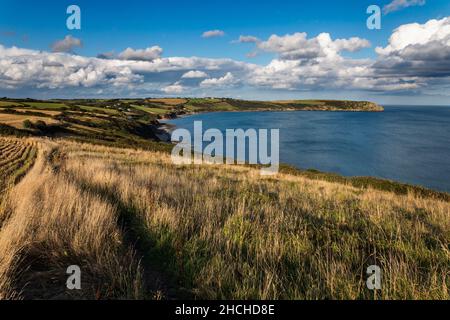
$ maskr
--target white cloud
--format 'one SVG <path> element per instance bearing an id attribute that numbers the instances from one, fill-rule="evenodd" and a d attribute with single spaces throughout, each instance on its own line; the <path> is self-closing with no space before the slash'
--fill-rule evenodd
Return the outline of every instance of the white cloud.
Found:
<path id="1" fill-rule="evenodd" d="M 202 35 L 203 39 L 204 38 L 221 37 L 225 35 L 225 32 L 221 30 L 208 30 L 210 31 L 205 31 Z"/>
<path id="2" fill-rule="evenodd" d="M 266 65 L 259 65 L 228 59 L 212 59 L 196 57 L 161 57 L 162 48 L 156 46 L 143 50 L 126 50 L 118 56 L 108 54 L 106 59 L 87 57 L 66 53 L 57 53 L 0 46 L 0 89 L 16 89 L 30 92 L 31 88 L 41 91 L 59 89 L 81 96 L 102 91 L 105 96 L 112 93 L 115 97 L 122 92 L 136 92 L 145 96 L 152 93 L 181 94 L 204 93 L 210 95 L 225 88 L 236 90 L 242 87 L 258 90 L 293 90 L 297 91 L 338 90 L 391 91 L 438 92 L 450 84 L 450 17 L 438 20 L 431 20 L 423 24 L 416 23 L 403 25 L 394 30 L 387 45 L 376 49 L 377 59 L 357 59 L 343 56 L 342 52 L 359 50 L 368 46 L 368 41 L 360 38 L 334 39 L 326 32 L 309 39 L 304 32 L 281 36 L 273 34 L 269 39 L 255 44 L 255 53 L 262 50 L 276 54 L 274 59 Z"/>
<path id="3" fill-rule="evenodd" d="M 192 79 L 203 78 L 207 78 L 208 76 L 208 74 L 202 71 L 195 70 L 191 70 L 183 74 L 182 77 L 184 79 Z"/>
<path id="4" fill-rule="evenodd" d="M 450 17 L 439 20 L 430 20 L 424 24 L 414 23 L 403 25 L 395 29 L 389 40 L 389 44 L 386 48 L 376 47 L 376 53 L 383 55 L 387 55 L 405 50 L 408 46 L 418 45 L 423 46 L 433 41 L 438 41 L 443 43 L 443 46 L 449 46 L 450 28 Z"/>
<path id="5" fill-rule="evenodd" d="M 72 52 L 74 48 L 78 47 L 82 47 L 82 43 L 81 40 L 71 36 L 72 35 L 67 35 L 64 39 L 54 42 L 51 47 L 53 52 Z"/>
<path id="6" fill-rule="evenodd" d="M 414 23 L 403 25 L 395 29 L 389 40 L 389 44 L 385 47 L 377 47 L 375 51 L 379 54 L 378 60 L 375 66 L 378 72 L 384 73 L 414 76 L 433 77 L 437 77 L 450 76 L 450 17 L 438 20 L 430 20 L 423 24 Z"/>
<path id="7" fill-rule="evenodd" d="M 355 51 L 371 46 L 368 40 L 355 37 L 348 39 L 338 39 L 333 41 L 329 33 L 320 33 L 317 37 L 308 39 L 306 33 L 296 33 L 294 34 L 288 34 L 284 36 L 272 35 L 269 39 L 258 44 L 258 48 L 264 51 L 278 53 L 281 59 L 289 60 L 310 59 L 321 57 L 336 57 L 342 51 Z"/>
<path id="8" fill-rule="evenodd" d="M 184 92 L 186 88 L 183 86 L 178 82 L 177 82 L 173 84 L 165 87 L 163 88 L 162 89 L 163 92 L 169 94 L 179 94 Z"/>
<path id="9" fill-rule="evenodd" d="M 143 82 L 143 76 L 133 72 L 130 67 L 117 60 L 105 60 L 94 58 L 90 58 L 62 53 L 52 53 L 16 48 L 17 47 L 7 48 L 0 45 L 0 87 L 14 88 L 21 87 L 29 87 L 53 89 L 72 87 L 91 87 L 100 85 L 111 86 L 120 86 Z"/>
<path id="10" fill-rule="evenodd" d="M 200 84 L 201 87 L 225 87 L 233 85 L 237 83 L 237 81 L 231 72 L 227 72 L 223 77 L 217 78 L 212 78 L 203 80 Z"/>
<path id="11" fill-rule="evenodd" d="M 102 87 L 105 91 L 120 87 L 126 89 L 132 87 L 137 89 L 158 91 L 166 85 L 168 81 L 176 82 L 184 74 L 200 76 L 200 72 L 204 72 L 208 76 L 203 70 L 215 73 L 233 72 L 243 77 L 252 69 L 258 66 L 228 59 L 213 59 L 193 57 L 176 57 L 162 58 L 151 61 L 121 60 L 113 58 L 107 59 L 102 59 L 63 53 L 53 53 L 19 48 L 15 47 L 7 48 L 0 44 L 0 89 L 36 88 L 47 89 L 60 89 Z M 177 87 L 170 87 L 166 90 L 177 90 Z M 189 71 L 197 71 L 190 74 Z"/>
<path id="12" fill-rule="evenodd" d="M 422 6 L 426 4 L 426 0 L 393 0 L 392 2 L 384 6 L 383 9 L 384 14 L 388 14 L 392 12 L 400 10 L 408 7 L 415 6 Z"/>
<path id="13" fill-rule="evenodd" d="M 122 52 L 118 55 L 119 58 L 125 60 L 147 61 L 152 61 L 160 58 L 163 51 L 159 46 L 154 46 L 144 49 L 137 49 L 137 50 L 130 48 L 128 48 Z"/>

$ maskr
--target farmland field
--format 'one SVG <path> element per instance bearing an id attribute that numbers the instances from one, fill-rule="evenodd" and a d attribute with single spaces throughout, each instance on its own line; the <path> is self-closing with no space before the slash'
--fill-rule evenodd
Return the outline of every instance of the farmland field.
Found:
<path id="1" fill-rule="evenodd" d="M 42 109 L 40 109 L 36 110 L 40 113 L 50 116 L 56 116 L 61 114 L 61 111 L 48 110 Z M 24 108 L 16 107 L 12 109 L 21 112 L 25 112 L 30 111 L 30 109 Z"/>
<path id="2" fill-rule="evenodd" d="M 5 101 L 0 101 L 0 107 L 18 106 L 23 106 L 23 104 L 15 102 Z"/>
<path id="3" fill-rule="evenodd" d="M 155 114 L 161 115 L 167 113 L 167 109 L 151 107 L 141 106 L 136 105 L 132 105 L 133 108 L 146 112 L 152 114 L 152 113 Z"/>
<path id="4" fill-rule="evenodd" d="M 29 141 L 11 138 L 0 138 L 0 228 L 1 226 L 6 214 L 2 209 L 4 204 L 3 201 L 9 190 L 31 167 L 36 156 L 36 147 L 34 143 Z"/>
<path id="5" fill-rule="evenodd" d="M 31 107 L 38 109 L 58 109 L 67 108 L 67 105 L 61 103 L 45 102 L 26 102 L 25 104 Z"/>
<path id="6" fill-rule="evenodd" d="M 19 129 L 23 128 L 23 123 L 25 120 L 36 121 L 43 121 L 48 124 L 54 124 L 59 122 L 51 118 L 24 115 L 10 114 L 0 114 L 0 123 L 4 123 L 5 124 Z"/>

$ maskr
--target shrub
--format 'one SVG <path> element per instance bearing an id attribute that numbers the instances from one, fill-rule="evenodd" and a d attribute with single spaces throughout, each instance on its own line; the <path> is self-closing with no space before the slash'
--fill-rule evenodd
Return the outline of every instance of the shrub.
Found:
<path id="1" fill-rule="evenodd" d="M 46 129 L 47 128 L 47 124 L 43 121 L 42 120 L 38 120 L 35 124 L 34 127 L 42 131 Z"/>
<path id="2" fill-rule="evenodd" d="M 33 124 L 30 120 L 26 119 L 28 120 L 24 120 L 23 123 L 23 127 L 27 129 L 31 129 L 33 128 Z"/>

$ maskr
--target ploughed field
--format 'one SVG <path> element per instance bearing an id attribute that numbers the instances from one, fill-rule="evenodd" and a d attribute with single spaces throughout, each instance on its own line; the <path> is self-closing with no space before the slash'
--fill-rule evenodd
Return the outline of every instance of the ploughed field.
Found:
<path id="1" fill-rule="evenodd" d="M 8 188 L 0 213 L 3 221 L 0 228 L 0 298 L 29 299 L 80 299 L 175 299 L 180 298 L 227 299 L 450 299 L 450 203 L 444 199 L 411 192 L 400 194 L 284 173 L 269 177 L 260 176 L 258 168 L 235 165 L 175 166 L 168 153 L 101 146 L 70 141 L 39 138 L 8 139 L 0 140 L 1 168 L 7 168 L 7 175 L 17 183 Z M 382 271 L 382 288 L 377 293 L 366 288 L 367 266 L 378 265 Z M 81 267 L 82 290 L 66 290 L 66 268 L 76 264 Z M 27 170 L 22 179 L 13 179 L 18 170 Z"/>
<path id="2" fill-rule="evenodd" d="M 33 162 L 36 155 L 36 148 L 34 143 L 26 140 L 11 138 L 0 138 L 0 190 L 2 195 L 4 194 L 10 185 L 15 183 L 29 168 Z"/>

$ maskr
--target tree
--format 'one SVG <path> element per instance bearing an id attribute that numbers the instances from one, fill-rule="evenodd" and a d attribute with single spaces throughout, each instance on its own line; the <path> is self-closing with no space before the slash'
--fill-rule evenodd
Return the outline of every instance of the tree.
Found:
<path id="1" fill-rule="evenodd" d="M 31 129 L 33 128 L 33 124 L 30 120 L 26 119 L 28 120 L 24 120 L 23 123 L 23 127 L 27 129 Z"/>

